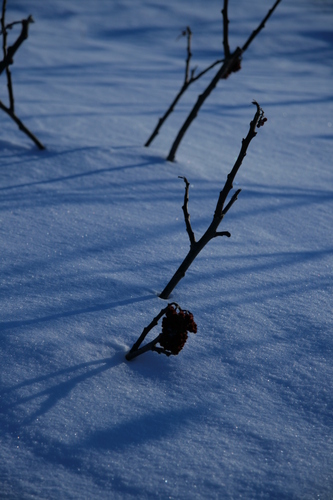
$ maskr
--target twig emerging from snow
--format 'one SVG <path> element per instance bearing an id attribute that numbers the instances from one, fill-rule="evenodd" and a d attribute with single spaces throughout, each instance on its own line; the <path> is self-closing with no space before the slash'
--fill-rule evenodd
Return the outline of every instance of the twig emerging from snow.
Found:
<path id="1" fill-rule="evenodd" d="M 185 67 L 185 73 L 183 85 L 178 93 L 163 116 L 159 120 L 156 126 L 151 135 L 145 143 L 145 147 L 149 147 L 149 146 L 158 134 L 160 129 L 168 117 L 173 111 L 180 98 L 191 84 L 196 81 L 200 78 L 211 69 L 222 61 L 221 59 L 216 61 L 195 76 L 196 66 L 190 72 L 190 63 L 192 55 L 191 48 L 191 43 L 192 33 L 190 27 L 188 27 L 182 32 L 182 36 L 187 36 L 187 55 Z"/>
<path id="2" fill-rule="evenodd" d="M 33 23 L 34 21 L 31 15 L 26 19 L 14 22 L 7 25 L 5 24 L 6 0 L 3 0 L 2 8 L 1 25 L 2 43 L 3 59 L 0 63 L 0 75 L 5 69 L 6 73 L 8 94 L 9 100 L 9 106 L 6 106 L 0 99 L 0 109 L 7 113 L 18 126 L 20 130 L 24 132 L 41 150 L 46 148 L 44 146 L 37 138 L 23 123 L 17 116 L 15 113 L 15 106 L 11 73 L 9 67 L 14 62 L 13 58 L 16 52 L 21 45 L 28 37 L 28 31 L 30 23 Z M 8 29 L 12 29 L 15 24 L 21 24 L 22 26 L 20 34 L 12 46 L 7 47 L 7 35 Z"/>
<path id="3" fill-rule="evenodd" d="M 127 354 L 125 358 L 129 361 L 142 354 L 150 350 L 170 356 L 179 354 L 185 344 L 188 337 L 188 332 L 197 333 L 197 326 L 193 319 L 192 312 L 182 310 L 177 303 L 171 303 L 160 312 L 143 331 L 138 340 Z M 140 348 L 141 344 L 152 328 L 158 324 L 158 322 L 163 316 L 162 325 L 162 332 L 152 341 Z M 161 345 L 158 348 L 157 344 Z"/>
<path id="4" fill-rule="evenodd" d="M 263 111 L 257 102 L 253 101 L 256 107 L 256 111 L 253 120 L 251 121 L 249 131 L 245 139 L 243 139 L 240 151 L 235 163 L 227 178 L 226 182 L 219 195 L 213 219 L 207 230 L 197 242 L 190 222 L 190 216 L 188 210 L 188 194 L 190 185 L 187 179 L 183 177 L 185 184 L 185 190 L 183 210 L 186 227 L 190 242 L 190 249 L 187 255 L 169 282 L 159 296 L 163 299 L 167 299 L 172 291 L 183 277 L 194 260 L 201 251 L 210 240 L 218 236 L 224 236 L 231 237 L 230 233 L 226 231 L 218 232 L 217 230 L 222 220 L 233 204 L 236 200 L 241 190 L 237 190 L 230 199 L 226 206 L 225 205 L 228 196 L 233 186 L 234 179 L 246 155 L 250 143 L 257 133 L 255 128 L 260 128 L 265 123 L 266 119 Z"/>
<path id="5" fill-rule="evenodd" d="M 231 54 L 228 39 L 228 26 L 229 22 L 228 17 L 228 0 L 224 0 L 224 6 L 222 10 L 223 20 L 223 42 L 225 57 L 221 66 L 203 93 L 199 95 L 196 102 L 176 137 L 167 157 L 167 161 L 174 161 L 177 150 L 186 132 L 193 121 L 196 117 L 201 107 L 212 91 L 213 91 L 220 79 L 226 79 L 231 73 L 236 72 L 241 69 L 241 61 L 243 55 L 253 40 L 264 27 L 266 22 L 272 14 L 281 0 L 277 0 L 259 25 L 252 33 L 242 48 L 238 47 Z"/>

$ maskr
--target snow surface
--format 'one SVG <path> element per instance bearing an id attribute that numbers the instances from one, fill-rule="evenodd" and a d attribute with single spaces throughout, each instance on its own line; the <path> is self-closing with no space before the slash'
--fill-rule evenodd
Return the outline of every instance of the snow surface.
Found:
<path id="1" fill-rule="evenodd" d="M 16 55 L 12 71 L 17 114 L 48 148 L 41 153 L 5 114 L 1 113 L 0 159 L 1 177 L 1 396 L 0 499 L 322 499 L 333 499 L 332 395 L 332 347 L 333 193 L 332 150 L 333 2 L 321 0 L 284 0 L 245 54 L 241 71 L 218 84 L 182 141 L 175 164 L 164 161 L 172 142 L 197 96 L 209 82 L 212 72 L 190 88 L 149 149 L 142 146 L 182 84 L 187 40 L 176 38 L 188 24 L 193 32 L 193 64 L 202 69 L 221 56 L 221 1 L 177 0 L 70 0 L 8 0 L 7 22 L 33 14 L 36 23 L 30 26 L 30 35 Z M 230 230 L 232 238 L 217 238 L 204 248 L 170 298 L 192 312 L 199 327 L 178 357 L 148 353 L 129 363 L 123 358 L 144 328 L 166 303 L 157 297 L 190 248 L 182 213 L 184 182 L 177 177 L 184 174 L 191 183 L 189 209 L 194 231 L 198 239 L 211 221 L 217 198 L 254 115 L 253 98 L 259 101 L 269 119 L 252 143 L 235 181 L 243 191 L 223 222 L 220 230 Z M 264 16 L 274 0 L 229 1 L 231 49 L 242 44 Z M 6 81 L 2 74 L 0 98 L 6 100 Z"/>

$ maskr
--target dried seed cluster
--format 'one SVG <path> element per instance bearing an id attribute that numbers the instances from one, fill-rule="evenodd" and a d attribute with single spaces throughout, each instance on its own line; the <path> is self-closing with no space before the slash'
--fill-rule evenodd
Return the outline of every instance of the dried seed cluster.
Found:
<path id="1" fill-rule="evenodd" d="M 173 355 L 177 355 L 184 346 L 188 337 L 188 332 L 197 333 L 197 326 L 194 321 L 192 313 L 188 311 L 184 311 L 179 308 L 179 312 L 173 305 L 169 305 L 162 321 L 162 333 L 159 340 L 159 344 Z"/>

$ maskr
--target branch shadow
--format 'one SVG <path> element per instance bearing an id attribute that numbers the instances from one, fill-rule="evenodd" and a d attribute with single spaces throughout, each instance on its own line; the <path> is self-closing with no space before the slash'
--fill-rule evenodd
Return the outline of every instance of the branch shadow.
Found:
<path id="1" fill-rule="evenodd" d="M 43 376 L 30 379 L 8 388 L 1 390 L 0 395 L 2 402 L 0 414 L 6 415 L 14 408 L 18 406 L 41 398 L 43 399 L 38 408 L 19 423 L 19 427 L 23 428 L 35 421 L 40 416 L 45 414 L 52 409 L 55 405 L 68 396 L 73 389 L 79 384 L 115 367 L 120 365 L 125 362 L 124 353 L 119 351 L 112 357 L 83 363 L 48 374 Z M 66 380 L 55 384 L 47 388 L 24 397 L 16 397 L 16 392 L 24 387 L 28 387 L 55 379 L 64 377 L 67 376 Z M 8 430 L 12 431 L 15 424 L 11 421 L 7 424 Z M 68 380 L 68 375 L 84 371 L 74 376 Z"/>
<path id="2" fill-rule="evenodd" d="M 12 321 L 0 323 L 0 332 L 5 330 L 33 325 L 43 322 L 47 322 L 57 320 L 62 318 L 76 316 L 81 314 L 85 314 L 93 312 L 97 312 L 101 311 L 116 308 L 114 307 L 124 306 L 144 301 L 150 300 L 157 297 L 152 294 L 146 296 L 129 299 L 121 300 L 116 301 L 102 304 L 95 305 L 90 307 L 86 307 L 69 311 L 65 311 L 58 313 L 49 315 L 42 317 L 25 320 Z"/>

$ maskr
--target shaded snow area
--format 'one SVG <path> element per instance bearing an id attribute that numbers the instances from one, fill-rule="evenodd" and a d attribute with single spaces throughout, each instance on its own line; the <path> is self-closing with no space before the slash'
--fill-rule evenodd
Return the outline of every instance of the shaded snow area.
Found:
<path id="1" fill-rule="evenodd" d="M 199 71 L 223 56 L 221 0 L 80 0 L 7 0 L 7 22 L 33 15 L 28 38 L 16 53 L 12 76 L 17 114 L 47 147 L 41 152 L 0 109 L 1 353 L 0 498 L 8 500 L 175 499 L 270 499 L 331 500 L 333 496 L 333 443 L 332 367 L 333 175 L 332 166 L 333 112 L 333 2 L 328 0 L 283 0 L 244 55 L 242 70 L 221 81 L 210 95 L 180 145 L 174 163 L 165 160 L 173 140 L 197 98 L 216 72 L 215 68 L 189 88 L 149 148 L 142 146 L 184 82 L 187 37 L 177 38 L 188 25 L 192 31 L 192 65 Z M 212 220 L 218 195 L 236 158 L 255 112 L 254 99 L 260 103 L 268 120 L 251 143 L 234 185 L 243 190 L 219 227 L 232 238 L 215 238 L 204 248 L 169 298 L 193 313 L 198 328 L 177 357 L 148 352 L 128 363 L 124 357 L 142 331 L 168 302 L 157 297 L 190 249 L 183 216 L 184 176 L 190 181 L 189 209 L 193 231 L 198 240 Z M 229 0 L 230 49 L 242 46 L 273 4 L 273 0 Z M 1 74 L 0 99 L 7 104 L 6 73 Z M 14 25 L 9 42 L 15 40 L 21 28 Z M 157 326 L 145 340 L 152 340 L 159 332 Z"/>

